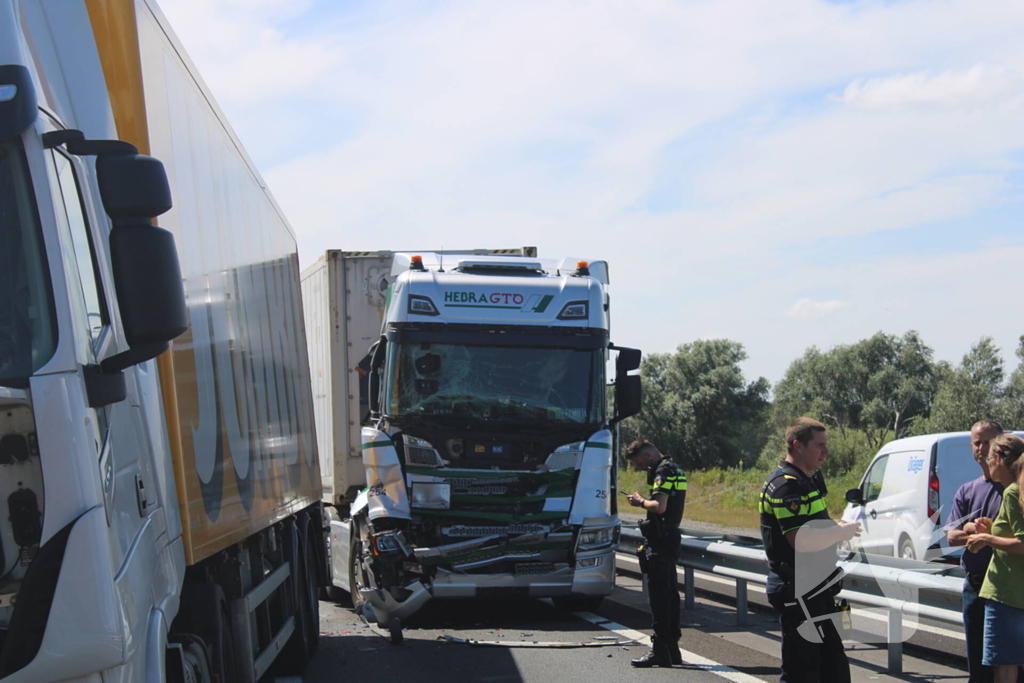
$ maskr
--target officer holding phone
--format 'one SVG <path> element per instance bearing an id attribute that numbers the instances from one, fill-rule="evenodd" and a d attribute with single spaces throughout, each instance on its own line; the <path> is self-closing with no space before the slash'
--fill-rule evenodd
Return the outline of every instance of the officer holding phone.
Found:
<path id="1" fill-rule="evenodd" d="M 629 505 L 645 509 L 648 517 L 639 524 L 645 542 L 638 552 L 642 571 L 646 576 L 648 597 L 653 619 L 652 650 L 645 655 L 630 662 L 635 667 L 668 667 L 682 663 L 678 642 L 680 637 L 680 604 L 676 564 L 681 540 L 679 529 L 683 513 L 687 484 L 686 476 L 676 464 L 663 456 L 650 441 L 641 440 L 631 443 L 627 450 L 627 458 L 640 470 L 648 473 L 648 483 L 651 487 L 650 497 L 645 497 L 638 493 L 627 494 Z"/>

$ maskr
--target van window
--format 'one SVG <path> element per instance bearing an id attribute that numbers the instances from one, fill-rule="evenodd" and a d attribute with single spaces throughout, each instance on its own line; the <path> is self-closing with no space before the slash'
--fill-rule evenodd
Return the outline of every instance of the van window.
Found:
<path id="1" fill-rule="evenodd" d="M 869 502 L 877 500 L 881 494 L 885 470 L 890 456 L 886 455 L 880 457 L 873 463 L 865 477 L 862 487 L 863 498 L 865 502 Z"/>

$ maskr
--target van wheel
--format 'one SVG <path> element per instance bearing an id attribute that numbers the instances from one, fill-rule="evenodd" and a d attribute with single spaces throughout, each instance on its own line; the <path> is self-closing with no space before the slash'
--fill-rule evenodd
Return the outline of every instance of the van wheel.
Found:
<path id="1" fill-rule="evenodd" d="M 899 556 L 901 559 L 912 560 L 916 560 L 916 553 L 912 541 L 908 538 L 904 537 L 900 543 Z"/>

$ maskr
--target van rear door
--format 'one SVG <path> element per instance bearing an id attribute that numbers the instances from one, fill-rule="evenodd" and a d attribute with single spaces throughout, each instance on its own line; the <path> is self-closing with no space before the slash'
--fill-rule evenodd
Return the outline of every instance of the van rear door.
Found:
<path id="1" fill-rule="evenodd" d="M 935 469 L 939 482 L 939 500 L 940 506 L 939 523 L 944 525 L 952 508 L 952 501 L 960 486 L 983 475 L 981 468 L 974 458 L 970 443 L 970 433 L 965 433 L 943 438 L 937 443 L 937 453 Z"/>

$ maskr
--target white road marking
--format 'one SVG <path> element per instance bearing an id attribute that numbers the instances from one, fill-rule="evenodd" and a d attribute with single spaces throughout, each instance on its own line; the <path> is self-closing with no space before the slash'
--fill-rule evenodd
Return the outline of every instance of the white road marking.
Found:
<path id="1" fill-rule="evenodd" d="M 919 622 L 915 626 L 916 630 L 961 641 L 964 637 L 963 632 L 925 624 Z M 735 588 L 735 580 L 721 577 L 702 571 L 695 571 L 695 575 L 699 576 L 701 580 L 728 586 Z M 852 614 L 856 618 L 863 618 L 887 624 L 888 617 L 873 611 L 867 611 L 859 609 Z M 616 557 L 617 563 L 627 564 L 639 571 L 639 563 L 634 556 L 618 553 Z M 765 588 L 759 585 L 748 583 L 748 591 L 755 591 L 761 594 L 766 594 Z M 684 573 L 681 568 L 677 571 L 681 582 L 684 578 Z M 905 629 L 912 626 L 905 619 L 904 623 Z M 880 608 L 868 608 L 876 610 Z"/>
<path id="2" fill-rule="evenodd" d="M 743 673 L 687 650 L 681 649 L 683 661 L 693 665 L 698 668 L 735 683 L 765 683 L 762 679 Z M 650 647 L 650 637 L 638 631 L 634 630 L 595 614 L 587 612 L 576 612 L 575 615 L 589 622 L 626 638 L 631 639 Z"/>

